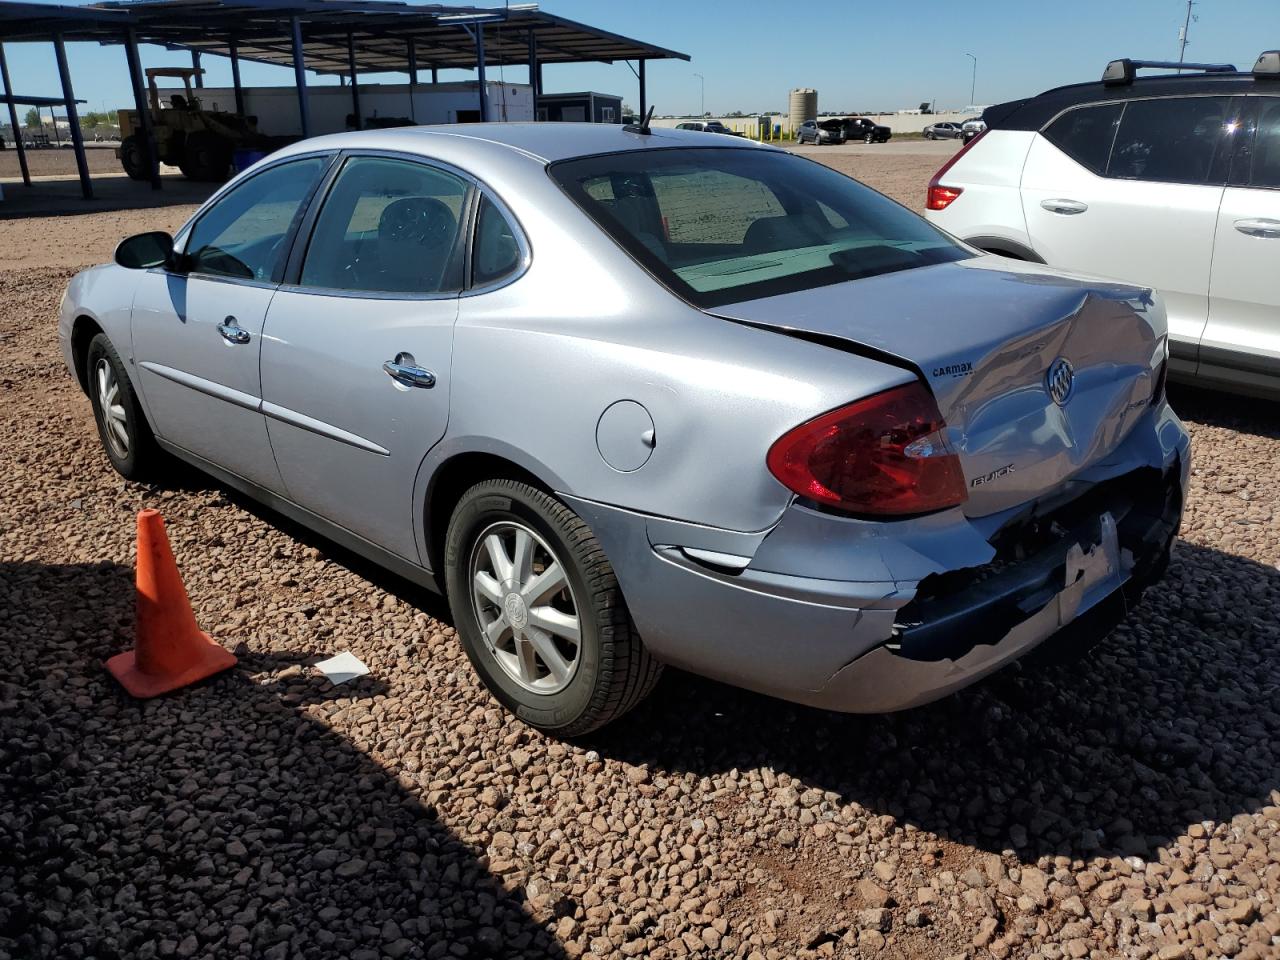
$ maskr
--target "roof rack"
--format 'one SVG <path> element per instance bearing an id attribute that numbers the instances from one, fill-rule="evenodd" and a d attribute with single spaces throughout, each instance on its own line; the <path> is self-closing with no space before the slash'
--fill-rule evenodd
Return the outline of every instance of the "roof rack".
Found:
<path id="1" fill-rule="evenodd" d="M 1280 50 L 1264 51 L 1258 58 L 1252 70 L 1254 77 L 1258 79 L 1280 79 Z"/>
<path id="2" fill-rule="evenodd" d="M 1195 71 L 1205 73 L 1237 73 L 1236 66 L 1228 64 L 1181 63 L 1170 61 L 1149 61 L 1124 58 L 1108 62 L 1101 80 L 1106 86 L 1127 85 L 1133 83 L 1138 69 L 1170 69 Z"/>

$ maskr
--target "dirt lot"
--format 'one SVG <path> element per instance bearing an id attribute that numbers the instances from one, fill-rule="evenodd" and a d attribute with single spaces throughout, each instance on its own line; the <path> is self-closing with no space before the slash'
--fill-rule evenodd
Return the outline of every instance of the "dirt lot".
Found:
<path id="1" fill-rule="evenodd" d="M 555 743 L 503 715 L 473 679 L 441 603 L 195 475 L 161 489 L 122 483 L 100 454 L 87 401 L 64 372 L 53 332 L 58 297 L 74 267 L 105 258 L 124 232 L 177 226 L 187 211 L 173 208 L 0 223 L 0 392 L 7 449 L 0 475 L 0 957 L 347 957 L 819 957 L 1258 958 L 1280 956 L 1280 526 L 1277 517 L 1280 408 L 1180 390 L 1173 397 L 1194 433 L 1196 462 L 1182 541 L 1167 579 L 1092 660 L 1078 666 L 1011 670 L 931 708 L 891 717 L 847 717 L 803 709 L 669 671 L 653 698 L 619 725 L 582 743 Z M 134 512 L 145 505 L 162 510 L 200 622 L 242 659 L 237 670 L 175 696 L 140 704 L 121 695 L 100 664 L 131 643 Z M 916 207 L 936 156 L 830 157 Z M 333 689 L 306 665 L 345 649 L 367 661 L 371 676 Z"/>
<path id="2" fill-rule="evenodd" d="M 32 149 L 25 151 L 31 177 L 54 176 L 77 176 L 74 152 L 71 148 Z M 117 173 L 121 171 L 120 161 L 114 155 L 114 144 L 110 146 L 86 146 L 86 156 L 91 174 L 108 173 Z M 17 153 L 11 142 L 6 150 L 0 151 L 0 180 L 16 180 L 21 176 Z"/>

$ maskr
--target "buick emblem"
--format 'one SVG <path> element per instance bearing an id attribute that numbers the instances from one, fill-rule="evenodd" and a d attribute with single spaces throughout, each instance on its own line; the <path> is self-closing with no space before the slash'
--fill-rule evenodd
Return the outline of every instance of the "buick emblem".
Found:
<path id="1" fill-rule="evenodd" d="M 1064 358 L 1060 357 L 1051 364 L 1045 376 L 1045 386 L 1049 395 L 1058 406 L 1065 406 L 1073 392 L 1074 382 L 1074 372 L 1070 363 Z"/>

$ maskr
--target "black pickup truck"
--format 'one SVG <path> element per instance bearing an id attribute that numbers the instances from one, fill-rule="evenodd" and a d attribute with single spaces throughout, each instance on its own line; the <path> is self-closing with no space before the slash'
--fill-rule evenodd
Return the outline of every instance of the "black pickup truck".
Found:
<path id="1" fill-rule="evenodd" d="M 867 118 L 844 118 L 845 137 L 846 142 L 861 141 L 868 143 L 887 142 L 892 135 L 890 127 L 875 124 Z"/>

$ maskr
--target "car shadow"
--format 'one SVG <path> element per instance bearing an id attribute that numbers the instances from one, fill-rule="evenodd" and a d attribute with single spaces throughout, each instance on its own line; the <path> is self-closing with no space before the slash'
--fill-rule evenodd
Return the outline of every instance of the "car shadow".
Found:
<path id="1" fill-rule="evenodd" d="M 938 703 L 901 714 L 878 716 L 841 715 L 796 706 L 685 675 L 669 675 L 654 696 L 629 716 L 591 739 L 600 754 L 673 772 L 712 776 L 764 766 L 865 808 L 957 842 L 998 853 L 1011 848 L 1021 857 L 1121 855 L 1147 858 L 1200 820 L 1222 821 L 1260 807 L 1280 782 L 1280 629 L 1266 611 L 1280 610 L 1280 570 L 1239 557 L 1182 542 L 1167 577 L 1092 656 L 1073 665 L 1013 667 Z M 804 643 L 800 634 L 778 642 Z"/>
<path id="2" fill-rule="evenodd" d="M 415 790 L 368 757 L 369 744 L 337 734 L 326 718 L 374 713 L 386 687 L 370 676 L 337 687 L 302 666 L 319 658 L 294 652 L 258 651 L 252 636 L 237 668 L 188 689 L 151 701 L 134 701 L 113 683 L 101 661 L 131 645 L 134 614 L 132 571 L 116 564 L 49 565 L 0 561 L 0 956 L 142 958 L 158 956 L 393 958 L 523 956 L 564 957 L 559 944 L 530 918 L 519 886 L 510 890 L 489 871 L 484 851 L 460 841 Z"/>
<path id="3" fill-rule="evenodd" d="M 1171 381 L 1167 388 L 1170 405 L 1182 419 L 1262 437 L 1280 438 L 1280 402 L 1236 395 Z"/>

